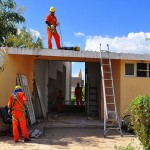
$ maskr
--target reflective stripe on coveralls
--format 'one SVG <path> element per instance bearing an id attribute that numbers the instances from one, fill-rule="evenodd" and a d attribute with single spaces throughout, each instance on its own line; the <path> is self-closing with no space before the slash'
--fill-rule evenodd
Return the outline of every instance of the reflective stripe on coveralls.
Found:
<path id="1" fill-rule="evenodd" d="M 22 133 L 23 138 L 26 139 L 24 138 L 29 138 L 28 130 L 27 128 L 26 121 L 25 110 L 26 106 L 25 101 L 27 101 L 27 99 L 23 91 L 22 93 L 22 90 L 15 90 L 11 96 L 9 97 L 8 106 L 10 109 L 12 106 L 12 115 L 14 118 L 12 119 L 13 131 L 14 141 L 18 141 L 20 138 L 20 134 L 18 129 L 18 125 L 19 125 Z M 13 95 L 17 95 L 17 99 L 15 96 Z M 22 106 L 23 104 L 23 108 Z"/>
<path id="2" fill-rule="evenodd" d="M 61 48 L 60 41 L 60 37 L 56 29 L 57 24 L 57 20 L 56 16 L 53 16 L 49 15 L 46 17 L 46 21 L 47 21 L 55 27 L 56 28 L 52 29 L 51 28 L 47 26 L 48 41 L 48 48 L 50 48 L 51 50 L 52 46 L 52 42 L 50 41 L 52 41 L 52 37 L 53 35 L 56 43 L 57 48 L 60 49 Z"/>
<path id="3" fill-rule="evenodd" d="M 13 95 L 14 97 L 12 104 L 12 108 L 16 99 L 21 106 L 22 106 L 23 110 L 16 110 L 19 111 L 23 111 L 24 112 L 19 120 L 17 120 L 12 114 L 12 120 L 13 118 L 16 122 L 17 121 L 21 122 L 23 118 L 25 115 L 25 108 L 19 100 L 18 101 L 17 95 Z M 15 110 L 14 108 L 13 110 Z"/>

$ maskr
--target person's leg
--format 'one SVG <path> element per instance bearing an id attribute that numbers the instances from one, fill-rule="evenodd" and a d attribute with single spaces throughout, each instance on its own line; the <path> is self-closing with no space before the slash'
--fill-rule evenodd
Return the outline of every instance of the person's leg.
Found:
<path id="1" fill-rule="evenodd" d="M 18 121 L 13 119 L 12 122 L 13 127 L 13 131 L 14 141 L 17 142 L 20 138 L 19 132 L 18 129 Z"/>
<path id="2" fill-rule="evenodd" d="M 76 100 L 77 106 L 79 106 L 79 99 L 77 97 Z"/>
<path id="3" fill-rule="evenodd" d="M 80 105 L 83 106 L 82 98 L 80 98 Z"/>
<path id="4" fill-rule="evenodd" d="M 20 122 L 20 126 L 22 133 L 22 134 L 24 138 L 25 140 L 25 138 L 28 139 L 29 139 L 28 129 L 27 128 L 26 121 L 26 117 L 24 116 Z"/>
<path id="5" fill-rule="evenodd" d="M 48 27 L 47 31 L 48 37 L 48 48 L 51 49 L 52 49 L 52 33 L 50 29 Z"/>
<path id="6" fill-rule="evenodd" d="M 58 33 L 56 32 L 54 33 L 53 34 L 56 44 L 58 50 L 59 49 L 61 48 L 60 41 L 60 37 Z"/>

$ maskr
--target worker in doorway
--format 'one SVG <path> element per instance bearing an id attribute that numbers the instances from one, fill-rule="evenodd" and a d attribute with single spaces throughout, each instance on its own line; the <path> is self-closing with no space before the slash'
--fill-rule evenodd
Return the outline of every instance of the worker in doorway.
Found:
<path id="1" fill-rule="evenodd" d="M 14 141 L 17 142 L 19 141 L 20 137 L 18 129 L 18 124 L 19 124 L 21 129 L 24 140 L 24 142 L 26 142 L 30 141 L 30 140 L 27 127 L 26 122 L 26 113 L 27 99 L 24 93 L 23 91 L 22 93 L 22 87 L 19 85 L 18 84 L 15 88 L 14 92 L 13 93 L 10 97 L 8 103 L 8 113 L 12 115 L 12 119 L 13 131 Z"/>
<path id="2" fill-rule="evenodd" d="M 63 109 L 63 100 L 64 98 L 62 94 L 62 90 L 58 90 L 57 97 L 57 112 L 61 113 Z"/>
<path id="3" fill-rule="evenodd" d="M 75 89 L 75 94 L 77 106 L 82 106 L 83 105 L 82 98 L 82 86 L 81 88 L 79 83 L 77 83 L 77 87 Z"/>
<path id="4" fill-rule="evenodd" d="M 48 48 L 51 49 L 52 49 L 52 35 L 54 38 L 56 43 L 57 49 L 61 49 L 60 41 L 60 37 L 56 29 L 56 27 L 60 24 L 57 20 L 56 16 L 55 15 L 55 9 L 54 7 L 50 7 L 50 14 L 46 17 L 46 21 L 45 22 L 47 25 L 48 42 Z"/>

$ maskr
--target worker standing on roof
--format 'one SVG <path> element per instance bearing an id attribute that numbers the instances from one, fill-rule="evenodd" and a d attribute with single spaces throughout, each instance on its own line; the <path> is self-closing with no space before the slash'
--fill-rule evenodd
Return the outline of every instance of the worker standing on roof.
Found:
<path id="1" fill-rule="evenodd" d="M 59 22 L 58 22 L 56 17 L 55 14 L 55 9 L 54 7 L 50 7 L 50 14 L 46 17 L 46 21 L 45 22 L 47 25 L 48 42 L 48 48 L 51 49 L 52 49 L 52 35 L 54 38 L 56 43 L 57 49 L 61 49 L 60 41 L 60 37 L 56 29 L 56 28 L 59 24 Z"/>
<path id="2" fill-rule="evenodd" d="M 18 124 L 20 124 L 20 129 L 21 127 L 22 134 L 24 138 L 24 142 L 26 142 L 30 141 L 27 127 L 26 122 L 26 112 L 25 114 L 27 103 L 27 99 L 24 93 L 23 91 L 22 93 L 22 87 L 18 85 L 15 88 L 14 92 L 13 93 L 10 97 L 8 103 L 8 113 L 12 115 L 12 119 L 13 131 L 14 141 L 17 142 L 19 141 L 20 137 L 18 129 Z"/>
<path id="3" fill-rule="evenodd" d="M 79 83 L 77 83 L 77 87 L 75 89 L 75 94 L 77 106 L 82 106 L 83 105 L 82 98 L 82 86 L 81 88 Z"/>

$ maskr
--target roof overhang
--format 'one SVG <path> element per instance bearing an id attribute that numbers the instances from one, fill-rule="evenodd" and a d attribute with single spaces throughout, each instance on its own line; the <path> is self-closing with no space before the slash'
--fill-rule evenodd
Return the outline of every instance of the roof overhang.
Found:
<path id="1" fill-rule="evenodd" d="M 58 60 L 69 61 L 90 62 L 99 62 L 100 60 L 100 52 L 92 51 L 77 51 L 69 50 L 49 49 L 36 49 L 30 48 L 32 49 L 26 48 L 8 48 L 8 54 L 11 55 L 23 55 L 36 56 L 36 59 L 41 59 Z M 102 57 L 105 58 L 117 59 L 124 60 L 145 60 L 150 61 L 150 55 L 146 54 L 138 54 L 122 53 L 106 52 L 102 52 Z"/>

